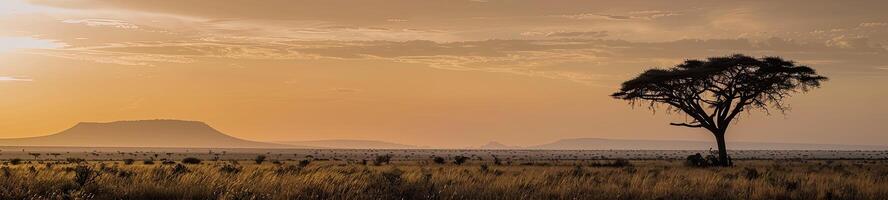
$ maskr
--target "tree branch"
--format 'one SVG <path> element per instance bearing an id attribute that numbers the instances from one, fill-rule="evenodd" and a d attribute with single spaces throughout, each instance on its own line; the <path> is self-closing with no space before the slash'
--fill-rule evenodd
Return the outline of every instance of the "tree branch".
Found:
<path id="1" fill-rule="evenodd" d="M 677 126 L 681 126 L 695 128 L 700 128 L 705 126 L 701 124 L 695 124 L 679 123 L 670 123 L 670 125 Z"/>

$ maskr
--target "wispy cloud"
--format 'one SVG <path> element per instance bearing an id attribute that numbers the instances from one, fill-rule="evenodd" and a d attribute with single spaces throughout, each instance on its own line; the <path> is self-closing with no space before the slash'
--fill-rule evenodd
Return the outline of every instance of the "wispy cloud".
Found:
<path id="1" fill-rule="evenodd" d="M 388 19 L 385 21 L 392 22 L 408 22 L 410 21 L 406 19 L 390 18 L 392 19 Z"/>
<path id="2" fill-rule="evenodd" d="M 524 32 L 520 35 L 527 36 L 540 36 L 544 37 L 563 38 L 597 38 L 609 36 L 607 31 L 555 31 L 553 32 Z"/>
<path id="3" fill-rule="evenodd" d="M 0 76 L 0 82 L 30 82 L 34 80 L 26 77 L 16 77 L 4 76 Z"/>
<path id="4" fill-rule="evenodd" d="M 0 53 L 22 49 L 49 49 L 60 48 L 66 46 L 64 43 L 57 42 L 53 40 L 49 40 L 39 39 L 31 37 L 0 37 Z"/>
<path id="5" fill-rule="evenodd" d="M 343 94 L 356 93 L 361 91 L 359 89 L 349 88 L 334 88 L 330 89 L 330 91 L 336 93 Z"/>
<path id="6" fill-rule="evenodd" d="M 594 13 L 583 13 L 575 14 L 559 15 L 559 17 L 580 20 L 596 19 L 605 20 L 652 20 L 660 18 L 681 15 L 680 13 L 674 12 L 654 10 L 646 10 L 644 11 L 635 11 L 627 13 L 623 15 L 606 14 Z"/>
<path id="7" fill-rule="evenodd" d="M 106 19 L 69 19 L 61 21 L 64 23 L 75 24 L 81 24 L 94 27 L 109 27 L 125 29 L 138 29 L 139 26 L 122 20 Z"/>

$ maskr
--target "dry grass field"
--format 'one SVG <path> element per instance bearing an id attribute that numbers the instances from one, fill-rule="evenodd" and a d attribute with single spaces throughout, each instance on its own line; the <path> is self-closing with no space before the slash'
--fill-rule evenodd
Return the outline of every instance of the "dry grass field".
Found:
<path id="1" fill-rule="evenodd" d="M 315 159 L 293 160 L 267 160 L 258 165 L 253 159 L 215 161 L 179 160 L 159 161 L 145 164 L 143 160 L 84 161 L 76 159 L 31 161 L 5 160 L 0 170 L 0 199 L 885 199 L 888 195 L 888 160 L 738 160 L 735 167 L 719 168 L 700 168 L 685 166 L 683 160 L 595 160 L 498 162 L 488 159 L 469 158 L 466 163 L 457 165 L 451 156 L 439 161 L 418 159 L 408 161 Z"/>

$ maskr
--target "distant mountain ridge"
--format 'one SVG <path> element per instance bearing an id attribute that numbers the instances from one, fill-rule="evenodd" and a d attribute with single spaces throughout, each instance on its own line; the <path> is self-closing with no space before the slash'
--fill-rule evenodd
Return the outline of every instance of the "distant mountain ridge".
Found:
<path id="1" fill-rule="evenodd" d="M 494 141 L 493 141 L 481 146 L 480 148 L 483 149 L 519 149 L 523 147 L 517 146 L 511 146 L 507 145 Z"/>
<path id="2" fill-rule="evenodd" d="M 429 147 L 370 140 L 351 140 L 347 139 L 306 141 L 264 142 L 245 140 L 227 135 L 200 121 L 168 120 L 139 120 L 135 121 L 120 121 L 103 123 L 89 122 L 80 123 L 68 129 L 52 135 L 24 138 L 0 139 L 0 146 L 33 146 L 56 147 L 139 147 L 202 148 L 321 148 L 344 149 L 428 149 L 433 147 Z M 706 150 L 715 147 L 714 141 L 650 140 L 634 140 L 591 138 L 572 138 L 531 146 L 513 146 L 495 142 L 491 142 L 479 147 L 473 147 L 468 149 L 513 149 L 536 150 Z M 857 145 L 745 142 L 728 141 L 728 149 L 733 150 L 888 150 L 888 145 Z"/>
<path id="3" fill-rule="evenodd" d="M 138 120 L 136 121 L 120 121 L 103 123 L 89 122 L 83 122 L 61 132 L 51 135 L 35 137 L 10 139 L 0 139 L 0 145 L 5 146 L 57 146 L 80 147 L 174 147 L 197 148 L 293 148 L 297 146 L 252 141 L 236 138 L 222 133 L 203 122 L 178 120 Z"/>
<path id="4" fill-rule="evenodd" d="M 336 139 L 332 140 L 324 140 L 302 141 L 286 141 L 274 142 L 277 143 L 290 145 L 307 146 L 324 148 L 343 149 L 411 149 L 426 148 L 424 147 L 395 143 L 382 141 L 370 140 L 362 140 L 340 139 Z"/>

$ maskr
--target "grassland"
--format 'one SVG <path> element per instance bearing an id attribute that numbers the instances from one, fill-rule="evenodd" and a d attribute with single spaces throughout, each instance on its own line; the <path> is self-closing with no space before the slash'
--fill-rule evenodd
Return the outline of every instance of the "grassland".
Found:
<path id="1" fill-rule="evenodd" d="M 30 161 L 24 160 L 16 164 L 7 161 L 0 169 L 0 199 L 883 199 L 888 197 L 888 160 L 743 160 L 735 162 L 736 167 L 720 168 L 698 168 L 685 166 L 681 160 L 632 160 L 627 163 L 610 160 L 535 161 L 495 164 L 493 160 L 472 160 L 457 166 L 449 156 L 442 165 L 431 160 L 393 161 L 389 163 L 357 160 L 269 161 L 258 164 L 251 160 L 205 161 L 198 164 L 182 164 L 182 160 L 145 164 L 142 160 L 132 161 Z"/>

